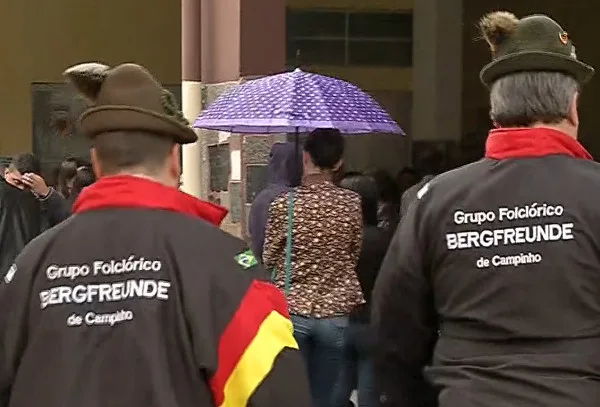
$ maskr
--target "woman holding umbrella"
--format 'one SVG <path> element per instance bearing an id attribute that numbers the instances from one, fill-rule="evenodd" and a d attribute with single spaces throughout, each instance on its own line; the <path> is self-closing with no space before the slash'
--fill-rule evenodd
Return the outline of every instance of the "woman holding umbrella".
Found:
<path id="1" fill-rule="evenodd" d="M 360 196 L 355 192 L 335 186 L 332 181 L 334 172 L 341 166 L 345 140 L 339 131 L 331 129 L 318 129 L 310 133 L 305 143 L 303 156 L 304 172 L 302 185 L 292 192 L 282 194 L 271 204 L 262 259 L 267 269 L 274 270 L 274 283 L 286 293 L 296 340 L 305 359 L 309 375 L 314 407 L 330 407 L 333 391 L 342 362 L 345 330 L 348 325 L 348 314 L 365 300 L 355 271 L 362 240 L 362 213 Z"/>
<path id="2" fill-rule="evenodd" d="M 404 133 L 398 125 L 372 97 L 354 85 L 345 81 L 296 69 L 296 70 L 249 81 L 227 91 L 202 112 L 193 125 L 197 128 L 255 135 L 273 133 L 293 133 L 299 149 L 299 134 L 309 133 L 303 152 L 304 177 L 302 185 L 294 192 L 282 194 L 271 204 L 263 254 L 263 259 L 267 267 L 275 271 L 275 282 L 287 295 L 297 340 L 307 362 L 315 407 L 329 406 L 333 387 L 338 376 L 342 354 L 344 332 L 350 311 L 364 301 L 355 270 L 362 239 L 362 218 L 360 197 L 354 192 L 336 187 L 332 182 L 334 173 L 341 167 L 345 140 L 341 134 Z"/>

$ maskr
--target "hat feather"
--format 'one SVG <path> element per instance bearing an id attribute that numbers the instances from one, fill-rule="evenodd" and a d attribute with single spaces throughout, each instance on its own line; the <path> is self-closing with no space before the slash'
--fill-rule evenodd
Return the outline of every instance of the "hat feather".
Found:
<path id="1" fill-rule="evenodd" d="M 78 92 L 91 102 L 95 101 L 103 83 L 108 74 L 110 67 L 101 63 L 91 62 L 89 63 L 84 63 L 73 66 L 65 70 L 63 74 L 74 86 Z"/>
<path id="2" fill-rule="evenodd" d="M 495 11 L 487 14 L 480 19 L 479 26 L 483 36 L 490 46 L 492 53 L 495 53 L 500 44 L 516 31 L 519 20 L 513 13 L 505 11 Z"/>

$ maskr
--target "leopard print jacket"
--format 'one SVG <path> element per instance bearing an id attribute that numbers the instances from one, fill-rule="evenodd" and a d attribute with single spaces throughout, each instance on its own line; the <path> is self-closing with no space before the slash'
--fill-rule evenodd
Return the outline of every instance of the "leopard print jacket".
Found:
<path id="1" fill-rule="evenodd" d="M 365 302 L 355 270 L 362 242 L 362 213 L 360 196 L 352 191 L 340 188 L 328 181 L 298 187 L 294 193 L 293 240 L 292 249 L 291 274 L 288 299 L 291 314 L 320 318 L 347 315 L 358 305 Z M 263 260 L 267 269 L 275 271 L 275 283 L 281 290 L 285 289 L 285 255 L 288 221 L 288 195 L 284 194 L 273 201 L 270 207 L 263 254 Z"/>

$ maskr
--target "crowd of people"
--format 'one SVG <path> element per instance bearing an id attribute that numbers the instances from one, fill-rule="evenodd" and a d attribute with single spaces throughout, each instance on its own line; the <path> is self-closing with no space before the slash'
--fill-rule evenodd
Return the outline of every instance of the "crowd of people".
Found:
<path id="1" fill-rule="evenodd" d="M 269 271 L 283 270 L 273 273 L 273 281 L 286 295 L 297 341 L 308 365 L 315 406 L 329 406 L 333 398 L 335 406 L 347 407 L 352 390 L 359 389 L 361 406 L 377 406 L 378 402 L 374 384 L 369 327 L 371 294 L 379 268 L 400 218 L 402 194 L 418 183 L 417 172 L 411 168 L 403 168 L 395 178 L 385 171 L 365 172 L 342 172 L 345 139 L 337 130 L 320 129 L 311 133 L 302 147 L 290 142 L 273 144 L 269 166 L 272 182 L 256 197 L 250 216 L 251 246 Z M 28 243 L 43 232 L 65 220 L 71 215 L 74 202 L 84 188 L 93 184 L 96 179 L 89 161 L 72 157 L 67 158 L 43 178 L 40 160 L 32 153 L 22 153 L 15 156 L 4 172 L 0 187 L 3 220 L 0 229 L 6 238 L 0 240 L 3 270 L 7 270 Z"/>
<path id="2" fill-rule="evenodd" d="M 91 140 L 90 164 L 69 158 L 58 168 L 55 182 L 42 178 L 38 159 L 29 153 L 15 156 L 0 181 L 0 261 L 4 273 L 0 293 L 0 407 L 62 406 L 167 407 L 346 407 L 355 388 L 360 407 L 473 407 L 521 406 L 536 407 L 597 407 L 600 402 L 600 317 L 600 233 L 596 225 L 600 211 L 593 195 L 600 185 L 600 166 L 579 142 L 579 94 L 595 70 L 578 59 L 570 35 L 548 15 L 533 15 L 521 19 L 505 11 L 486 14 L 478 24 L 492 52 L 492 61 L 481 70 L 481 81 L 490 91 L 490 115 L 495 127 L 488 135 L 483 159 L 444 173 L 439 166 L 418 177 L 408 167 L 394 179 L 384 173 L 343 172 L 344 139 L 337 129 L 313 129 L 302 144 L 274 144 L 271 155 L 269 186 L 256 197 L 249 216 L 250 245 L 219 229 L 228 210 L 179 191 L 181 146 L 199 140 L 170 95 L 145 67 L 130 63 L 111 67 L 97 63 L 80 64 L 65 70 L 65 76 L 90 105 L 80 118 L 80 129 Z"/>
<path id="3" fill-rule="evenodd" d="M 296 339 L 307 364 L 314 406 L 319 407 L 334 406 L 347 407 L 353 390 L 358 389 L 359 405 L 366 407 L 379 405 L 374 383 L 372 360 L 372 336 L 369 329 L 371 292 L 388 246 L 399 222 L 402 195 L 419 181 L 416 170 L 403 168 L 395 178 L 385 171 L 361 172 L 342 172 L 345 138 L 335 129 L 317 129 L 309 134 L 302 146 L 293 142 L 273 144 L 269 165 L 270 184 L 255 198 L 249 217 L 251 248 L 267 270 L 271 270 L 273 282 L 286 294 Z"/>
<path id="4" fill-rule="evenodd" d="M 296 338 L 308 366 L 315 406 L 329 406 L 333 397 L 337 406 L 346 407 L 353 389 L 359 389 L 361 406 L 376 406 L 378 398 L 375 391 L 371 354 L 369 324 L 371 292 L 382 261 L 400 218 L 402 193 L 418 183 L 417 172 L 411 168 L 403 168 L 395 178 L 385 171 L 365 172 L 342 172 L 345 139 L 337 130 L 320 129 L 311 133 L 302 147 L 291 143 L 277 143 L 273 145 L 269 167 L 272 182 L 255 198 L 250 217 L 251 246 L 269 271 L 283 270 L 273 273 L 273 282 L 286 293 Z M 72 157 L 67 158 L 43 178 L 40 160 L 32 153 L 22 153 L 15 156 L 4 172 L 0 185 L 2 209 L 1 239 L 2 269 L 7 270 L 26 245 L 41 233 L 67 219 L 71 214 L 74 203 L 84 188 L 96 182 L 90 161 Z"/>
<path id="5" fill-rule="evenodd" d="M 22 153 L 14 156 L 8 166 L 0 173 L 0 270 L 6 271 L 27 243 L 47 229 L 56 225 L 69 217 L 74 202 L 83 189 L 95 182 L 95 177 L 90 163 L 83 159 L 69 157 L 54 168 L 46 179 L 42 176 L 42 166 L 39 158 L 30 153 Z"/>

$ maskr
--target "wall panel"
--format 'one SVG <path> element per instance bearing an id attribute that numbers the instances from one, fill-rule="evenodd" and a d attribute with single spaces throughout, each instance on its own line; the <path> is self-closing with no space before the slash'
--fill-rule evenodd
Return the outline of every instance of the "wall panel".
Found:
<path id="1" fill-rule="evenodd" d="M 0 122 L 2 126 L 2 134 L 0 138 L 0 155 L 8 155 L 32 149 L 32 111 L 31 84 L 35 82 L 62 82 L 61 73 L 68 66 L 79 62 L 93 60 L 114 64 L 125 62 L 135 62 L 145 65 L 164 83 L 179 83 L 181 70 L 180 23 L 181 4 L 176 1 L 152 0 L 105 0 L 99 3 L 67 0 L 40 1 L 32 0 L 0 1 L 0 50 L 2 57 L 0 68 Z"/>

